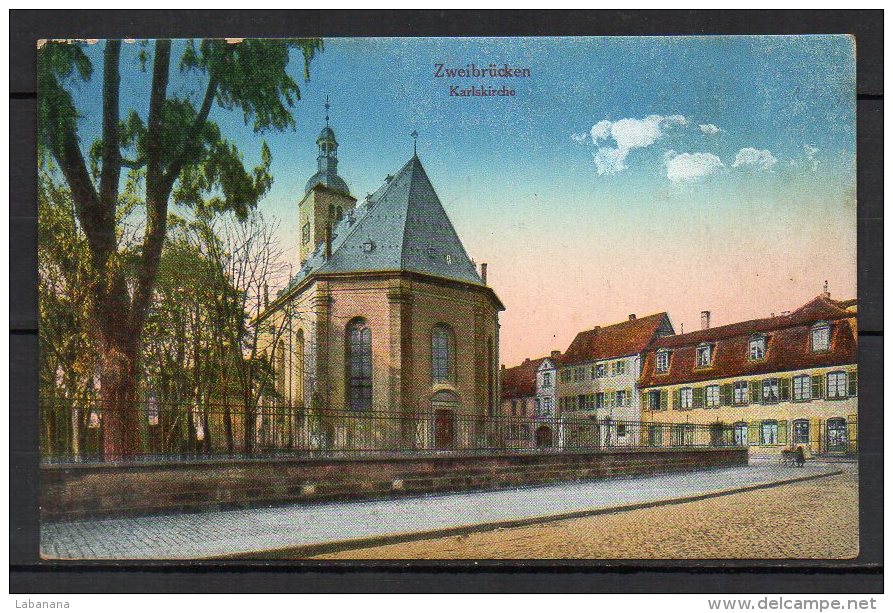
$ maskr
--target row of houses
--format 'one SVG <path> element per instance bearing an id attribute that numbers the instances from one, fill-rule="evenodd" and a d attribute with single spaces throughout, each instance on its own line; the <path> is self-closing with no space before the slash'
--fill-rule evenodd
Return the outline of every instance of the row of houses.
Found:
<path id="1" fill-rule="evenodd" d="M 673 429 L 663 424 L 721 424 L 732 429 L 736 444 L 749 446 L 753 453 L 774 453 L 799 445 L 813 453 L 855 453 L 857 445 L 857 397 L 858 393 L 856 300 L 833 300 L 827 290 L 798 309 L 765 318 L 712 327 L 708 310 L 701 313 L 701 329 L 677 335 L 666 311 L 640 318 L 630 314 L 626 321 L 579 332 L 566 350 L 501 370 L 503 415 L 517 418 L 515 433 L 519 445 L 561 445 L 570 435 L 562 425 L 588 419 L 618 423 L 615 435 L 619 444 L 661 444 Z M 623 427 L 624 423 L 635 423 L 637 427 Z"/>

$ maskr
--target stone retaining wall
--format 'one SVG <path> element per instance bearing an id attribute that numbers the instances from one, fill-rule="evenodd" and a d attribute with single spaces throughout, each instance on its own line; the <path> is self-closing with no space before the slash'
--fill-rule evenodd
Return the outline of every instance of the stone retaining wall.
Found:
<path id="1" fill-rule="evenodd" d="M 312 502 L 501 488 L 608 477 L 672 472 L 747 464 L 746 448 L 649 449 L 544 453 L 456 454 L 433 456 L 401 456 L 370 458 L 328 458 L 228 460 L 150 463 L 131 465 L 54 465 L 41 467 L 41 514 L 44 519 L 53 520 L 261 506 L 300 502 Z"/>

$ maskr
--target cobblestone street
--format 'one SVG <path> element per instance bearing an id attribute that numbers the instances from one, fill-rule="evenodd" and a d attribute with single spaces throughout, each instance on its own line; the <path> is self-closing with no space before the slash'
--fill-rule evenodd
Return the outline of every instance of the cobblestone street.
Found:
<path id="1" fill-rule="evenodd" d="M 811 464 L 802 469 L 779 466 L 777 462 L 665 475 L 596 480 L 508 490 L 476 491 L 443 495 L 176 514 L 43 523 L 41 529 L 42 555 L 48 558 L 79 559 L 180 559 L 233 556 L 290 558 L 339 551 L 338 557 L 481 558 L 516 557 L 846 557 L 855 555 L 857 529 L 856 464 Z M 382 544 L 411 540 L 434 530 L 451 536 L 388 546 Z M 626 512 L 616 510 L 655 504 L 667 506 Z M 496 531 L 495 525 L 529 525 Z M 673 502 L 697 497 L 701 502 Z M 830 475 L 845 469 L 846 477 Z M 795 485 L 784 481 L 807 479 Z M 560 516 L 586 519 L 552 519 Z"/>
<path id="2" fill-rule="evenodd" d="M 696 558 L 846 559 L 858 555 L 858 485 L 856 464 L 837 464 L 844 474 L 819 479 L 692 502 L 479 533 L 340 552 L 320 557 L 332 559 L 458 559 L 536 558 L 649 559 Z"/>

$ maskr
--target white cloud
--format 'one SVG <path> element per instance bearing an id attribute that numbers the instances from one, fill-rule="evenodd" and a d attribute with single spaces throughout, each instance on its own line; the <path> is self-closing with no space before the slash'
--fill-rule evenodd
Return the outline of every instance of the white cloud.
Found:
<path id="1" fill-rule="evenodd" d="M 706 135 L 711 135 L 709 136 L 715 135 L 722 131 L 722 129 L 715 125 L 711 123 L 709 124 L 699 124 L 699 128 L 702 133 Z"/>
<path id="2" fill-rule="evenodd" d="M 809 144 L 805 144 L 803 147 L 806 153 L 808 159 L 811 164 L 811 168 L 813 172 L 816 172 L 818 168 L 819 162 L 816 157 L 816 155 L 819 151 L 819 148 L 813 145 Z"/>
<path id="3" fill-rule="evenodd" d="M 599 175 L 619 173 L 627 168 L 626 159 L 631 150 L 649 147 L 665 135 L 667 129 L 673 126 L 683 126 L 687 124 L 687 119 L 681 115 L 664 116 L 660 115 L 650 115 L 642 119 L 626 118 L 615 121 L 602 120 L 592 126 L 589 134 L 597 149 L 594 159 Z"/>
<path id="4" fill-rule="evenodd" d="M 771 171 L 772 167 L 779 161 L 767 150 L 760 150 L 750 147 L 746 147 L 739 150 L 731 167 L 755 166 L 763 170 Z"/>
<path id="5" fill-rule="evenodd" d="M 685 153 L 677 154 L 673 151 L 668 151 L 665 157 L 665 162 L 667 173 L 667 178 L 674 183 L 679 183 L 695 181 L 713 174 L 725 166 L 720 158 L 713 154 L 700 152 L 696 153 Z"/>
<path id="6" fill-rule="evenodd" d="M 571 133 L 571 139 L 578 143 L 582 143 L 586 142 L 589 137 L 589 134 L 585 132 L 581 133 Z"/>

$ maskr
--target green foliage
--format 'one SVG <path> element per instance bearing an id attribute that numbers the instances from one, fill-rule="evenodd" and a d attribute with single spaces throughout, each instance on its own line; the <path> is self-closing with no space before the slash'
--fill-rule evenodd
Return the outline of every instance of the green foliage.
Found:
<path id="1" fill-rule="evenodd" d="M 260 132 L 270 129 L 282 130 L 294 126 L 294 119 L 289 109 L 301 98 L 298 84 L 286 71 L 291 50 L 295 49 L 301 52 L 304 62 L 303 77 L 309 80 L 309 65 L 316 52 L 322 50 L 322 39 L 247 39 L 238 43 L 231 43 L 224 40 L 203 40 L 197 50 L 194 41 L 189 40 L 180 63 L 181 71 L 201 70 L 218 83 L 217 102 L 226 110 L 241 109 L 246 125 L 252 122 L 254 130 Z"/>
<path id="2" fill-rule="evenodd" d="M 139 70 L 121 70 L 118 44 L 105 43 L 103 63 L 101 117 L 89 119 L 104 128 L 102 136 L 84 151 L 77 130 L 82 111 L 74 106 L 72 83 L 92 79 L 93 67 L 81 43 L 47 42 L 38 50 L 38 115 L 42 190 L 40 218 L 41 342 L 55 349 L 76 348 L 42 365 L 42 380 L 53 393 L 58 369 L 78 374 L 81 388 L 89 389 L 97 369 L 110 381 L 119 386 L 106 396 L 119 409 L 133 397 L 141 379 L 164 399 L 193 404 L 238 388 L 246 408 L 255 405 L 259 389 L 272 390 L 268 360 L 256 354 L 257 338 L 249 338 L 248 323 L 259 301 L 249 304 L 246 295 L 258 296 L 270 273 L 270 234 L 248 221 L 272 184 L 270 148 L 261 141 L 259 165 L 246 167 L 242 153 L 209 117 L 212 106 L 239 112 L 256 133 L 294 127 L 293 107 L 300 98 L 299 84 L 288 72 L 289 57 L 297 51 L 303 62 L 303 79 L 309 78 L 309 63 L 322 46 L 320 39 L 220 41 L 188 41 L 178 64 L 192 86 L 168 88 L 170 41 L 141 42 L 138 56 Z M 231 214 L 241 229 L 233 232 L 242 245 L 263 245 L 264 273 L 237 279 L 238 257 L 214 231 L 214 217 Z M 133 451 L 133 441 L 119 434 L 134 429 L 134 422 L 104 422 L 106 452 Z M 152 95 L 133 108 L 120 108 L 120 90 L 130 88 L 130 78 L 150 78 Z M 143 368 L 134 379 L 120 380 L 116 373 L 132 371 L 131 364 Z M 187 210 L 186 218 L 169 214 L 169 200 Z M 51 158 L 59 167 L 58 173 L 45 164 Z M 111 412 L 123 421 L 131 413 Z M 247 413 L 243 428 L 253 427 Z M 242 270 L 262 270 L 242 263 Z M 52 182 L 61 175 L 64 186 Z"/>
<path id="3" fill-rule="evenodd" d="M 87 81 L 92 77 L 93 66 L 84 52 L 82 43 L 47 41 L 40 48 L 37 55 L 38 123 L 39 144 L 44 145 L 49 144 L 56 137 L 67 130 L 76 130 L 78 114 L 71 95 L 64 85 L 68 82 L 75 80 Z"/>

